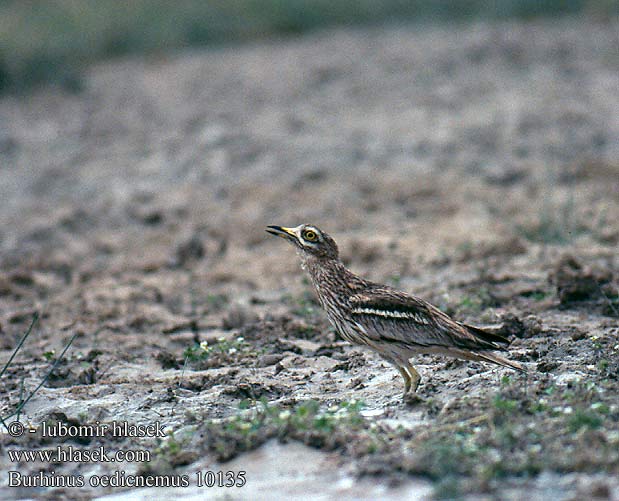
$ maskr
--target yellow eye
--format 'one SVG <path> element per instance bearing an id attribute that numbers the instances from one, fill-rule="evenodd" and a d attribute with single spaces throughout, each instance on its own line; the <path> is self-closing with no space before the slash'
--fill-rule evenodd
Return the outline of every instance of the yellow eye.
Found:
<path id="1" fill-rule="evenodd" d="M 314 231 L 310 230 L 305 230 L 302 235 L 305 240 L 312 242 L 317 240 L 317 235 Z"/>

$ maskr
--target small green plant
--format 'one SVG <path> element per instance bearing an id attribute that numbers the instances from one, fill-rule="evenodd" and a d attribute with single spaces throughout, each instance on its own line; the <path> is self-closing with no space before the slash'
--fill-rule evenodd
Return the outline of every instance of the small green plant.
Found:
<path id="1" fill-rule="evenodd" d="M 206 360 L 215 353 L 229 355 L 233 355 L 247 351 L 249 346 L 245 341 L 243 337 L 239 337 L 232 339 L 227 339 L 222 337 L 217 340 L 217 342 L 210 344 L 205 340 L 192 346 L 186 348 L 184 352 L 184 356 L 188 361 L 193 362 L 202 361 Z"/>
<path id="2" fill-rule="evenodd" d="M 535 402 L 531 402 L 529 405 L 529 411 L 534 414 L 540 414 L 546 412 L 548 409 L 547 403 L 546 403 L 545 399 L 539 399 L 539 400 Z"/>
<path id="3" fill-rule="evenodd" d="M 55 356 L 56 353 L 55 350 L 51 350 L 43 353 L 43 358 L 48 362 L 53 360 Z"/>
<path id="4" fill-rule="evenodd" d="M 517 400 L 509 399 L 505 398 L 501 396 L 496 396 L 493 402 L 495 408 L 500 411 L 508 412 L 512 412 L 517 409 L 519 404 Z"/>
<path id="5" fill-rule="evenodd" d="M 277 437 L 283 440 L 292 439 L 300 441 L 318 448 L 334 449 L 352 446 L 359 447 L 365 451 L 375 452 L 380 449 L 381 443 L 376 434 L 360 412 L 363 407 L 363 402 L 359 401 L 344 402 L 324 409 L 317 401 L 311 400 L 303 402 L 291 409 L 282 408 L 268 403 L 266 399 L 256 400 L 245 399 L 239 405 L 239 413 L 224 420 L 213 420 L 205 423 L 208 449 L 217 453 L 222 460 L 234 457 L 237 453 L 255 448 L 270 438 Z"/>
<path id="6" fill-rule="evenodd" d="M 590 409 L 598 413 L 603 415 L 607 415 L 610 411 L 610 407 L 606 404 L 602 402 L 596 402 L 591 404 Z"/>
<path id="7" fill-rule="evenodd" d="M 156 455 L 163 456 L 173 456 L 181 452 L 183 445 L 182 441 L 176 439 L 175 435 L 171 432 L 169 435 L 163 438 L 159 439 L 158 443 L 154 451 Z"/>
<path id="8" fill-rule="evenodd" d="M 602 418 L 595 412 L 582 409 L 578 409 L 570 415 L 569 415 L 567 424 L 571 432 L 575 433 L 584 428 L 587 429 L 598 429 L 602 424 Z"/>
<path id="9" fill-rule="evenodd" d="M 534 301 L 541 301 L 547 298 L 548 296 L 548 292 L 541 290 L 535 290 L 522 295 L 529 298 Z"/>

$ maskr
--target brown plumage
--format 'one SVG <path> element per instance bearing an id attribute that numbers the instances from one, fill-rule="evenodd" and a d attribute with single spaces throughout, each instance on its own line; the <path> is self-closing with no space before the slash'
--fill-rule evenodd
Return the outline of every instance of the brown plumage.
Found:
<path id="1" fill-rule="evenodd" d="M 341 336 L 349 342 L 370 347 L 399 370 L 405 381 L 405 394 L 410 390 L 416 391 L 421 378 L 408 359 L 418 353 L 435 353 L 462 359 L 489 362 L 523 372 L 527 371 L 520 364 L 497 355 L 492 351 L 505 351 L 509 341 L 501 336 L 454 320 L 440 310 L 424 300 L 389 287 L 365 280 L 346 269 L 340 260 L 336 243 L 328 234 L 311 225 L 304 224 L 293 228 L 268 226 L 266 232 L 285 238 L 295 245 L 302 260 L 303 268 L 308 271 L 319 300 L 329 319 Z"/>

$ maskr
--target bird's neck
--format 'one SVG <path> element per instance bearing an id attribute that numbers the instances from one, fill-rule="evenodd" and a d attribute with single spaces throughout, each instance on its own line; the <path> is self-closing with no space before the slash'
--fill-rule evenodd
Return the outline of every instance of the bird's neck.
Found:
<path id="1" fill-rule="evenodd" d="M 338 284 L 338 287 L 347 289 L 352 292 L 363 284 L 363 279 L 357 276 L 347 269 L 339 259 L 314 257 L 316 256 L 303 256 L 302 262 L 302 266 L 309 274 L 313 285 L 318 295 L 321 299 L 325 292 L 324 288 L 330 284 Z"/>
<path id="2" fill-rule="evenodd" d="M 310 255 L 302 255 L 302 266 L 309 274 L 313 281 L 325 276 L 325 274 L 340 274 L 345 271 L 348 271 L 338 259 L 323 258 Z"/>

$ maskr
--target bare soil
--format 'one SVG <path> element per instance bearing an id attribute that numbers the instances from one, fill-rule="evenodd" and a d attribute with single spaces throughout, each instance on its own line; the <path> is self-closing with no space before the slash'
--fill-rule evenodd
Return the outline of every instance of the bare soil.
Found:
<path id="1" fill-rule="evenodd" d="M 5 498 L 137 499 L 223 497 L 230 499 L 288 498 L 382 498 L 619 499 L 619 255 L 619 58 L 616 23 L 566 20 L 421 28 L 340 29 L 295 39 L 110 62 L 89 69 L 79 95 L 46 88 L 25 96 L 0 98 L 0 360 L 7 360 L 37 311 L 41 319 L 0 382 L 2 416 L 7 416 L 41 380 L 70 338 L 77 333 L 73 346 L 19 416 L 22 424 L 161 423 L 169 434 L 165 439 L 104 436 L 83 440 L 1 435 L 1 470 L 70 475 L 189 475 L 190 487 L 146 489 L 80 488 L 10 488 L 5 474 L 0 493 Z M 526 378 L 489 365 L 424 356 L 415 361 L 423 379 L 417 396 L 402 401 L 402 378 L 377 356 L 341 341 L 323 316 L 291 247 L 263 232 L 267 224 L 293 225 L 313 222 L 334 236 L 349 267 L 363 276 L 418 294 L 459 319 L 478 325 L 493 324 L 513 340 L 510 356 L 530 369 Z M 144 449 L 153 452 L 150 463 L 12 463 L 6 450 L 51 448 L 58 445 L 115 450 Z M 196 471 L 246 471 L 247 482 L 242 488 L 197 488 Z"/>

